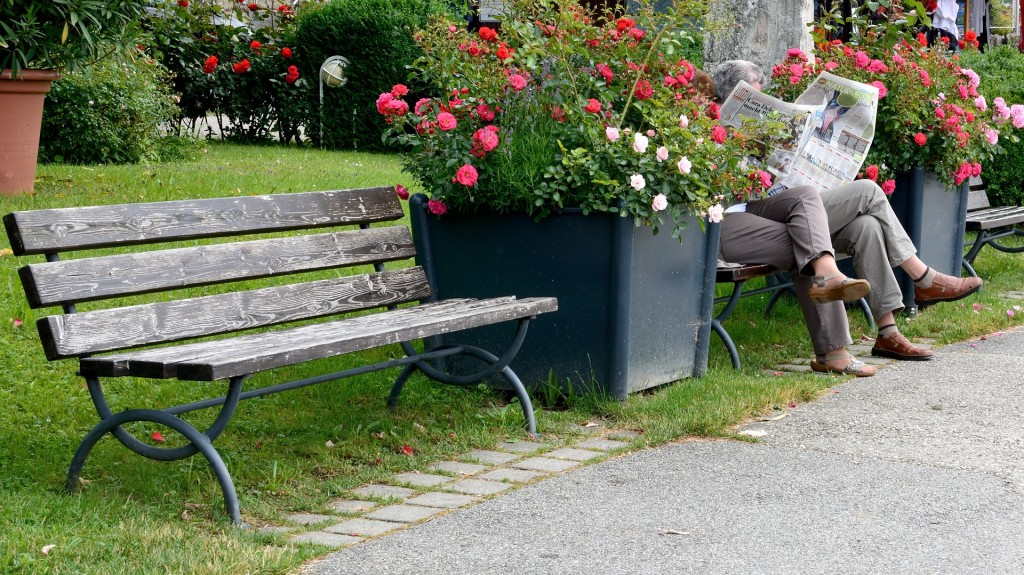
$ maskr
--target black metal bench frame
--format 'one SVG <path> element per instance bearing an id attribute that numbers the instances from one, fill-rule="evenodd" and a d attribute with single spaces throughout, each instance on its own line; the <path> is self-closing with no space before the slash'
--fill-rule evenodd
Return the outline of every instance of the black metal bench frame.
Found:
<path id="1" fill-rule="evenodd" d="M 787 274 L 768 264 L 735 264 L 719 262 L 716 274 L 716 283 L 731 283 L 733 287 L 729 295 L 717 297 L 713 302 L 726 304 L 712 320 L 712 329 L 720 337 L 728 352 L 734 369 L 741 369 L 741 363 L 735 343 L 723 324 L 730 318 L 741 298 L 768 293 L 772 294 L 765 309 L 764 317 L 769 318 L 779 300 L 787 294 L 795 295 L 792 281 Z M 872 330 L 876 327 L 868 302 L 863 297 L 857 302 Z M 766 286 L 744 291 L 745 281 L 766 277 Z"/>
<path id="2" fill-rule="evenodd" d="M 981 250 L 987 245 L 1007 253 L 1024 253 L 1024 246 L 1013 247 L 1002 244 L 997 240 L 1010 236 L 1024 236 L 1024 230 L 1020 227 L 1024 220 L 1024 206 L 991 207 L 983 184 L 980 179 L 972 178 L 968 201 L 965 230 L 977 232 L 973 245 L 963 257 L 962 265 L 971 276 L 978 277 L 974 267 L 974 261 Z"/>
<path id="3" fill-rule="evenodd" d="M 47 360 L 76 358 L 100 420 L 83 439 L 70 463 L 65 487 L 75 491 L 87 456 L 107 432 L 134 453 L 153 460 L 174 461 L 202 453 L 214 471 L 224 496 L 226 513 L 234 524 L 244 525 L 231 475 L 213 444 L 223 432 L 242 400 L 400 366 L 386 405 L 394 407 L 407 380 L 416 370 L 441 383 L 469 386 L 500 373 L 511 385 L 521 404 L 528 431 L 537 431 L 530 395 L 509 366 L 525 338 L 530 319 L 558 308 L 555 298 L 501 298 L 434 301 L 424 269 L 418 266 L 386 271 L 383 263 L 411 259 L 416 253 L 407 225 L 370 226 L 405 216 L 393 188 L 380 188 L 24 211 L 5 215 L 4 222 L 15 255 L 44 254 L 47 262 L 22 266 L 19 273 L 31 308 L 60 306 L 64 313 L 40 318 L 37 325 Z M 126 376 L 210 382 L 227 379 L 225 396 L 161 409 L 130 409 L 114 413 L 106 399 L 100 379 Z M 243 382 L 254 373 L 398 343 L 406 356 L 314 377 L 243 391 Z M 410 341 L 505 321 L 519 322 L 508 348 L 500 357 L 474 346 L 453 345 L 417 351 Z M 271 286 L 125 306 L 120 297 L 271 277 L 283 279 Z M 153 422 L 179 432 L 189 444 L 161 448 L 141 440 L 121 426 L 134 422 Z M 87 250 L 242 235 L 250 236 L 240 241 L 93 255 Z M 461 353 L 475 358 L 485 366 L 474 374 L 450 375 L 436 368 L 432 361 Z M 216 420 L 203 432 L 178 416 L 189 412 L 220 406 Z M 78 303 L 99 300 L 122 306 L 79 312 Z M 333 270 L 331 279 L 292 279 L 294 274 Z M 342 268 L 372 265 L 375 272 L 344 274 Z M 62 261 L 63 252 L 77 252 L 88 256 Z M 373 311 L 365 316 L 329 317 L 356 311 Z M 278 328 L 254 333 L 236 334 L 270 326 Z M 228 337 L 195 341 L 214 334 Z"/>

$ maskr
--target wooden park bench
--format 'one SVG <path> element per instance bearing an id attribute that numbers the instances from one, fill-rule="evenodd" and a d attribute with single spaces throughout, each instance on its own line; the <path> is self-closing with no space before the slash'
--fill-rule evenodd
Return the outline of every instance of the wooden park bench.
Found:
<path id="1" fill-rule="evenodd" d="M 978 253 L 987 245 L 1004 252 L 1017 253 L 1024 251 L 1024 246 L 1013 247 L 1000 244 L 999 239 L 1013 235 L 1024 236 L 1024 229 L 1020 226 L 1024 221 L 1024 207 L 1018 206 L 991 207 L 981 178 L 971 178 L 965 230 L 977 232 L 975 240 L 968 252 L 964 255 L 963 266 L 970 275 L 977 276 L 973 266 Z"/>
<path id="2" fill-rule="evenodd" d="M 407 379 L 417 370 L 440 382 L 464 386 L 501 373 L 517 394 L 530 432 L 536 431 L 533 410 L 527 391 L 508 365 L 516 355 L 533 316 L 558 309 L 555 298 L 433 300 L 426 272 L 418 266 L 385 271 L 383 263 L 413 258 L 415 248 L 407 225 L 370 226 L 375 223 L 400 220 L 404 213 L 393 188 L 380 188 L 23 211 L 5 215 L 4 222 L 15 255 L 44 254 L 46 262 L 22 266 L 19 273 L 31 308 L 62 306 L 63 313 L 42 318 L 36 323 L 47 360 L 76 358 L 101 421 L 85 436 L 71 462 L 65 486 L 75 491 L 87 454 L 107 432 L 131 450 L 147 458 L 168 461 L 203 453 L 217 476 L 231 521 L 241 524 L 238 501 L 230 474 L 212 442 L 224 431 L 240 400 L 401 366 L 387 403 L 394 406 Z M 224 396 L 163 409 L 130 409 L 113 413 L 104 395 L 100 380 L 125 376 L 205 382 L 227 380 Z M 243 391 L 243 381 L 252 374 L 397 343 L 406 355 L 379 363 Z M 409 341 L 509 320 L 518 320 L 518 328 L 501 358 L 477 347 L 458 345 L 418 352 Z M 189 440 L 187 445 L 164 449 L 137 438 L 121 426 L 132 422 L 152 422 L 173 429 Z M 476 374 L 450 375 L 437 368 L 435 360 L 458 354 L 473 356 L 484 366 Z M 203 432 L 179 417 L 184 413 L 220 405 L 218 418 Z M 123 302 L 121 298 L 155 292 L 168 292 L 150 303 Z M 105 307 L 78 312 L 76 305 L 103 299 Z M 245 234 L 245 238 L 217 243 L 205 239 Z M 256 278 L 276 278 L 271 285 L 252 286 Z M 310 279 L 307 273 L 326 270 L 325 279 Z M 75 252 L 74 259 L 60 259 L 63 252 Z M 199 289 L 216 283 L 215 290 Z M 339 318 L 350 311 L 361 314 Z"/>
<path id="3" fill-rule="evenodd" d="M 741 369 L 741 363 L 735 343 L 723 324 L 732 314 L 741 298 L 768 293 L 772 294 L 765 309 L 764 318 L 769 317 L 780 298 L 787 294 L 795 294 L 792 281 L 785 273 L 768 264 L 735 264 L 719 260 L 717 265 L 716 282 L 732 284 L 730 295 L 718 297 L 714 300 L 716 304 L 722 303 L 726 304 L 712 320 L 712 329 L 720 337 L 728 352 L 734 369 Z M 874 319 L 866 300 L 862 297 L 858 302 L 872 330 L 875 326 Z M 745 282 L 758 278 L 766 278 L 765 287 L 745 290 Z M 849 256 L 837 254 L 841 260 Z"/>

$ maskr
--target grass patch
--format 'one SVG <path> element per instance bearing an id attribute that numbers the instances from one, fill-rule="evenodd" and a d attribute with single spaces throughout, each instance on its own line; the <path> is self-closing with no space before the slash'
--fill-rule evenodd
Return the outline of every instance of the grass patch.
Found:
<path id="1" fill-rule="evenodd" d="M 284 574 L 325 549 L 287 544 L 284 537 L 234 529 L 227 524 L 217 483 L 202 457 L 171 463 L 151 462 L 130 453 L 109 437 L 99 443 L 83 470 L 88 483 L 80 494 L 66 495 L 61 487 L 73 451 L 97 418 L 74 361 L 46 362 L 32 324 L 49 310 L 28 310 L 16 269 L 39 258 L 0 257 L 0 374 L 0 405 L 6 406 L 0 432 L 0 573 L 105 573 Z M 450 388 L 416 376 L 409 384 L 398 409 L 392 413 L 383 405 L 395 373 L 391 370 L 244 402 L 217 445 L 234 477 L 244 517 L 255 525 L 281 522 L 288 512 L 321 512 L 327 501 L 367 482 L 385 479 L 476 448 L 492 448 L 498 441 L 525 439 L 519 407 L 504 394 L 477 388 Z M 744 299 L 728 323 L 745 365 L 736 373 L 721 342 L 713 336 L 709 375 L 640 393 L 621 403 L 593 396 L 539 397 L 537 403 L 559 407 L 537 414 L 544 440 L 556 445 L 579 437 L 575 425 L 591 422 L 642 433 L 636 445 L 655 445 L 687 436 L 730 436 L 735 424 L 755 414 L 813 399 L 841 378 L 800 375 L 778 377 L 762 373 L 775 364 L 812 354 L 796 303 L 782 301 L 771 320 L 761 317 L 768 295 Z M 41 166 L 35 195 L 0 199 L 0 213 L 37 208 L 362 187 L 406 182 L 395 156 L 287 148 L 210 144 L 194 162 L 129 166 Z M 1016 303 L 1004 295 L 1024 284 L 1022 256 L 985 249 L 975 266 L 987 282 L 979 296 L 931 308 L 915 317 L 898 319 L 905 334 L 947 343 L 1001 330 L 1024 321 L 1005 312 Z M 115 409 L 172 405 L 222 392 L 223 384 L 113 380 L 105 387 Z M 252 385 L 263 385 L 398 356 L 398 348 L 385 348 L 256 376 Z M 857 310 L 850 314 L 855 340 L 867 327 Z M 212 412 L 189 416 L 198 423 L 212 420 Z M 45 557 L 39 551 L 50 543 L 57 546 Z M 137 428 L 143 436 L 154 430 Z"/>

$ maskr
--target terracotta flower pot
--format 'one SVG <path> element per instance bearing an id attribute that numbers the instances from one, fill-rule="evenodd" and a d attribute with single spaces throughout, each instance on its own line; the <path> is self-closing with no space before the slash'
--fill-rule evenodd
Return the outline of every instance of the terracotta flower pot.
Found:
<path id="1" fill-rule="evenodd" d="M 7 195 L 29 192 L 33 190 L 37 159 L 44 99 L 51 87 L 51 82 L 60 76 L 55 70 L 23 70 L 21 78 L 12 79 L 11 70 L 5 68 L 0 75 L 0 111 L 4 128 L 0 130 L 0 194 Z"/>

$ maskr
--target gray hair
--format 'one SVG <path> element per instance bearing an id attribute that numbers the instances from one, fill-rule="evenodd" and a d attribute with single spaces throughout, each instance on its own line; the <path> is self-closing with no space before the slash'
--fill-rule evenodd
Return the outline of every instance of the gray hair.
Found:
<path id="1" fill-rule="evenodd" d="M 758 83 L 763 86 L 767 86 L 767 78 L 758 65 L 752 62 L 744 60 L 729 60 L 721 63 L 715 68 L 713 75 L 713 81 L 716 98 L 721 102 L 726 99 L 740 81 L 744 81 L 750 84 Z"/>

